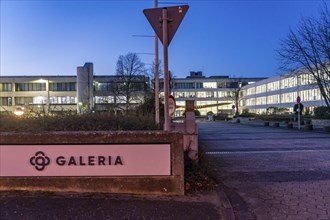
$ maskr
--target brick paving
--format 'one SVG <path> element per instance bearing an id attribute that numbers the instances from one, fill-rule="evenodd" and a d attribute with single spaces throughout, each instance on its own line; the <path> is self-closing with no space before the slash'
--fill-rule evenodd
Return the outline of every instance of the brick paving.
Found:
<path id="1" fill-rule="evenodd" d="M 330 220 L 330 134 L 312 131 L 308 132 L 288 129 L 217 122 L 208 123 L 199 123 L 200 142 L 210 156 L 223 180 L 224 189 L 238 219 L 277 219 L 281 220 L 286 219 L 305 220 L 323 219 Z"/>

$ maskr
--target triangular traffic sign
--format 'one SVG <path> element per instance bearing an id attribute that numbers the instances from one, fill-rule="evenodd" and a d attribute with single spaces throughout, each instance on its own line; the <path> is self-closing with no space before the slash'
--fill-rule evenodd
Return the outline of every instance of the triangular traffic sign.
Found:
<path id="1" fill-rule="evenodd" d="M 163 32 L 162 13 L 163 9 L 167 9 L 168 27 L 168 45 L 169 45 L 175 34 L 185 15 L 190 6 L 186 5 L 183 5 L 181 6 L 175 6 L 163 8 L 158 8 L 144 9 L 143 12 L 160 40 L 163 44 Z"/>

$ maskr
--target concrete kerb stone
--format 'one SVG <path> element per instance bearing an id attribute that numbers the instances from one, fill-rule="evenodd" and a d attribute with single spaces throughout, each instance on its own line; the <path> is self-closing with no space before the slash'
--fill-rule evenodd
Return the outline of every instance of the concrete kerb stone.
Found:
<path id="1" fill-rule="evenodd" d="M 218 194 L 218 198 L 222 207 L 222 214 L 225 220 L 233 220 L 237 219 L 235 217 L 233 208 L 227 196 L 222 187 L 223 186 L 218 186 L 216 190 L 217 194 Z"/>
<path id="2" fill-rule="evenodd" d="M 277 123 L 279 123 L 278 128 L 283 128 L 291 130 L 294 129 L 294 130 L 298 129 L 298 124 L 294 122 L 282 123 L 282 124 L 278 122 L 274 121 L 273 122 L 258 120 L 254 120 L 250 121 L 244 120 L 242 124 L 257 126 L 261 126 L 277 128 L 276 122 Z M 301 125 L 301 131 L 310 131 L 319 132 L 324 133 L 322 132 L 329 133 L 330 131 L 330 126 L 326 127 L 316 127 L 312 124 L 308 124 L 305 129 L 305 125 Z M 231 123 L 234 123 L 234 121 L 231 121 Z"/>

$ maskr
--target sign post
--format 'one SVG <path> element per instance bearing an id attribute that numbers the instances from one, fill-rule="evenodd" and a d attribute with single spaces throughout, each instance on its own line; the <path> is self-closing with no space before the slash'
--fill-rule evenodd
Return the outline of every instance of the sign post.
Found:
<path id="1" fill-rule="evenodd" d="M 301 124 L 301 119 L 300 114 L 301 110 L 300 105 L 301 99 L 299 95 L 296 100 L 298 105 L 297 111 L 298 115 L 298 130 L 300 130 Z"/>
<path id="2" fill-rule="evenodd" d="M 164 117 L 164 129 L 165 131 L 169 131 L 170 129 L 170 121 L 168 101 L 169 101 L 167 97 L 169 97 L 169 81 L 168 62 L 168 25 L 167 10 L 168 9 L 164 8 L 162 10 L 162 16 L 163 36 L 163 49 L 164 69 Z"/>
<path id="3" fill-rule="evenodd" d="M 156 33 L 155 36 L 155 122 L 158 128 L 160 121 L 160 117 L 159 100 L 159 57 L 158 42 L 158 38 Z M 154 0 L 154 8 L 158 8 L 158 0 Z"/>
<path id="4" fill-rule="evenodd" d="M 161 8 L 144 9 L 143 12 L 160 40 L 163 44 L 164 68 L 164 124 L 164 131 L 169 131 L 170 129 L 169 102 L 168 103 L 169 91 L 169 80 L 168 57 L 168 47 L 174 35 L 189 8 L 188 4 L 181 6 L 177 6 Z"/>

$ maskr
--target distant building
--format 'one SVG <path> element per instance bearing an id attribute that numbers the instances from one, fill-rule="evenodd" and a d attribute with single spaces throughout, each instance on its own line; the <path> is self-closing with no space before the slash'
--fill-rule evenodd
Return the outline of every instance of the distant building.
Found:
<path id="1" fill-rule="evenodd" d="M 325 105 L 315 80 L 309 73 L 301 73 L 297 75 L 291 73 L 287 73 L 264 79 L 252 84 L 247 85 L 242 88 L 242 93 L 240 99 L 240 110 L 246 110 L 252 113 L 262 114 L 267 112 L 267 108 L 273 107 L 278 108 L 283 108 L 287 109 L 287 112 L 293 112 L 293 108 L 298 96 L 301 98 L 301 102 L 304 106 L 305 112 L 313 113 L 315 107 L 321 106 Z"/>
<path id="2" fill-rule="evenodd" d="M 128 102 L 125 94 L 119 91 L 125 84 L 125 80 L 115 75 L 93 76 L 93 63 L 85 63 L 85 65 L 77 68 L 77 76 L 0 76 L 0 112 L 14 112 L 18 110 L 37 112 L 50 112 L 73 111 L 78 112 L 103 111 L 124 111 L 129 101 L 129 109 L 133 108 L 142 102 L 146 94 L 150 89 L 149 78 L 145 76 L 136 76 L 132 84 L 134 91 Z M 284 108 L 291 113 L 299 95 L 306 111 L 312 113 L 315 107 L 325 105 L 315 81 L 309 74 L 303 73 L 296 75 L 288 73 L 269 78 L 256 78 L 220 76 L 205 77 L 201 71 L 197 71 L 184 78 L 172 78 L 170 83 L 171 94 L 175 97 L 177 108 L 174 116 L 183 116 L 185 109 L 185 100 L 195 100 L 196 109 L 200 111 L 201 115 L 205 115 L 209 112 L 216 114 L 233 114 L 233 107 L 236 108 L 234 93 L 239 92 L 239 112 L 246 111 L 259 114 L 266 113 L 268 108 Z M 163 96 L 163 79 L 160 79 L 160 95 Z"/>
<path id="3" fill-rule="evenodd" d="M 233 105 L 235 105 L 235 102 L 233 98 L 233 93 L 237 90 L 244 85 L 248 85 L 264 79 L 266 78 L 234 78 L 227 76 L 215 76 L 205 77 L 201 71 L 196 72 L 192 71 L 188 77 L 184 78 L 175 78 L 171 79 L 171 94 L 176 98 L 176 104 L 178 107 L 176 111 L 175 116 L 182 116 L 184 112 L 185 100 L 195 100 L 195 105 L 202 115 L 207 115 L 208 112 L 212 112 L 215 114 L 232 114 Z M 163 92 L 163 79 L 160 79 L 160 84 L 161 96 Z"/>
<path id="4" fill-rule="evenodd" d="M 118 91 L 120 83 L 122 83 L 118 77 L 114 75 L 110 76 L 93 76 L 93 63 L 86 63 L 81 67 L 77 67 L 77 76 L 0 76 L 0 112 L 13 112 L 18 108 L 26 111 L 39 112 L 50 112 L 73 111 L 83 112 L 98 111 L 121 111 L 126 104 L 125 97 L 122 97 Z M 145 94 L 149 89 L 149 78 L 144 76 L 138 76 L 134 78 L 135 99 L 129 103 L 132 108 L 143 100 Z"/>

